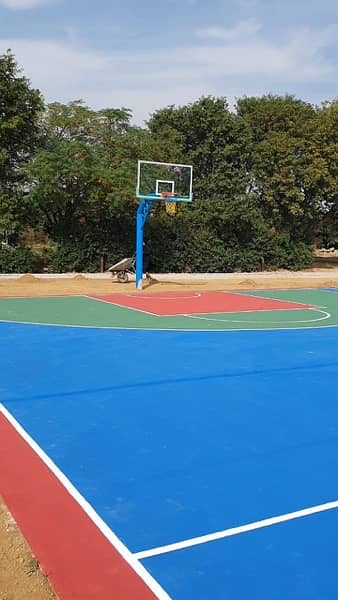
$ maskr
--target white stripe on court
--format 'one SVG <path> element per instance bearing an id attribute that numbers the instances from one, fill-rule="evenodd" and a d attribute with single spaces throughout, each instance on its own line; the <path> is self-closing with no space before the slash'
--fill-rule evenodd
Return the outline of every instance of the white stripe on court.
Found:
<path id="1" fill-rule="evenodd" d="M 159 315 L 139 308 L 133 307 L 126 305 L 120 304 L 114 301 L 105 300 L 103 299 L 88 295 L 82 295 L 82 297 L 91 300 L 107 304 L 111 306 L 117 306 L 117 307 L 129 310 L 133 310 L 139 313 L 146 314 L 150 315 L 154 317 L 159 317 Z"/>
<path id="2" fill-rule="evenodd" d="M 309 308 L 309 310 L 320 313 L 324 315 L 315 319 L 299 320 L 290 321 L 286 320 L 280 321 L 268 321 L 267 323 L 272 325 L 275 324 L 290 324 L 313 323 L 322 321 L 331 318 L 332 314 L 326 311 L 313 308 Z M 183 316 L 192 319 L 197 319 L 207 321 L 217 322 L 247 324 L 256 324 L 260 322 L 256 320 L 246 320 L 240 319 L 236 320 L 232 319 L 223 319 L 191 314 L 184 314 Z M 281 311 L 279 312 L 283 312 L 283 309 L 271 310 L 265 311 L 264 309 L 260 309 L 256 311 L 239 311 L 242 313 L 248 313 L 269 312 L 271 313 Z M 235 314 L 239 314 L 235 312 L 230 313 L 229 311 L 228 315 Z M 212 314 L 226 314 L 224 313 L 209 313 Z M 292 309 L 293 311 L 298 310 L 304 310 L 302 309 Z"/>
<path id="3" fill-rule="evenodd" d="M 100 330 L 109 330 L 122 332 L 125 331 L 161 332 L 180 333 L 203 333 L 208 334 L 212 333 L 225 334 L 235 334 L 238 332 L 246 332 L 253 334 L 260 332 L 267 332 L 271 333 L 277 331 L 302 331 L 326 329 L 338 329 L 338 324 L 303 327 L 304 326 L 296 327 L 260 327 L 254 328 L 250 327 L 213 329 L 200 329 L 167 327 L 144 327 L 128 326 L 114 325 L 108 326 L 86 325 L 80 325 L 72 324 L 26 321 L 4 319 L 0 319 L 0 324 L 19 325 L 42 327 L 68 328 L 77 329 Z M 179 315 L 188 317 L 193 318 L 191 315 Z M 298 324 L 298 321 L 293 322 Z"/>
<path id="4" fill-rule="evenodd" d="M 314 506 L 293 512 L 274 517 L 269 518 L 244 525 L 189 539 L 183 541 L 138 552 L 134 554 L 134 557 L 140 560 L 184 549 L 214 541 L 260 529 L 281 523 L 297 519 L 326 511 L 332 510 L 338 508 L 338 500 Z"/>
<path id="5" fill-rule="evenodd" d="M 33 439 L 6 408 L 0 401 L 0 412 L 8 421 L 54 475 L 96 526 L 98 530 L 102 533 L 122 557 L 125 561 L 137 574 L 154 594 L 158 600 L 172 600 L 166 592 L 160 585 L 129 550 L 103 520 L 85 498 L 81 494 L 64 474 L 44 451 Z"/>

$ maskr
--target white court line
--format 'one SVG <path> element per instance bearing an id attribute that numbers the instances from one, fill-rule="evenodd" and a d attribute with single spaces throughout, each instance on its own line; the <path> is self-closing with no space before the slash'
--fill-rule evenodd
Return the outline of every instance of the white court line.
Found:
<path id="1" fill-rule="evenodd" d="M 134 554 L 134 557 L 140 560 L 184 549 L 233 536 L 240 534 L 249 532 L 264 528 L 289 521 L 338 508 L 338 500 L 314 506 L 278 516 L 269 518 L 244 525 L 189 539 L 183 541 L 138 552 Z"/>
<path id="2" fill-rule="evenodd" d="M 202 313 L 195 313 L 198 315 L 217 315 L 246 313 L 269 312 L 289 312 L 311 310 L 317 310 L 322 308 L 324 309 L 328 307 L 314 307 L 310 305 L 309 306 L 305 305 L 305 307 L 298 307 L 289 309 L 285 308 L 274 308 L 268 309 L 264 308 L 260 309 L 236 310 L 227 311 L 225 310 L 213 311 Z M 174 316 L 172 317 L 181 316 L 185 316 L 183 317 L 189 316 L 193 317 L 195 315 L 191 313 L 176 313 L 173 315 L 160 315 L 163 316 Z"/>
<path id="3" fill-rule="evenodd" d="M 144 294 L 137 296 L 139 295 L 133 294 L 123 294 L 124 296 L 135 299 L 140 300 L 158 300 L 162 301 L 181 300 L 189 300 L 202 297 L 202 293 L 198 292 L 195 292 L 190 295 L 182 296 L 161 296 L 156 294 L 156 293 L 148 295 L 144 295 Z"/>
<path id="4" fill-rule="evenodd" d="M 35 299 L 33 300 L 39 299 L 41 300 L 51 298 L 55 299 L 64 298 L 70 299 L 71 298 L 76 298 L 83 297 L 83 295 L 81 294 L 53 294 L 55 295 L 35 296 L 26 295 L 20 296 L 1 296 L 0 298 L 0 302 L 3 300 L 27 299 Z"/>
<path id="5" fill-rule="evenodd" d="M 96 526 L 123 558 L 126 562 L 138 575 L 146 584 L 159 600 L 171 600 L 170 597 L 160 585 L 128 549 L 108 526 L 84 497 L 80 493 L 64 474 L 18 422 L 0 401 L 0 411 L 30 447 L 34 451 L 73 498 Z"/>
<path id="6" fill-rule="evenodd" d="M 324 316 L 315 319 L 301 320 L 289 321 L 285 320 L 281 321 L 269 321 L 268 324 L 290 324 L 313 323 L 318 322 L 329 319 L 332 316 L 329 312 L 317 309 L 310 308 L 307 310 L 313 310 L 311 311 L 322 313 Z M 203 316 L 193 315 L 185 314 L 187 315 L 181 315 L 188 318 L 214 322 L 234 323 L 253 324 L 260 323 L 256 320 L 240 320 L 212 318 Z M 260 311 L 241 311 L 242 312 L 260 312 Z M 267 311 L 261 311 L 262 313 Z M 273 310 L 269 312 L 274 312 Z"/>
<path id="7" fill-rule="evenodd" d="M 129 310 L 134 310 L 137 312 L 147 314 L 156 317 L 160 316 L 159 315 L 142 309 L 125 305 L 121 304 L 118 303 L 118 302 L 106 300 L 92 296 L 88 295 L 83 295 L 82 297 L 99 302 L 108 304 L 111 306 L 117 306 L 124 309 Z"/>
<path id="8" fill-rule="evenodd" d="M 113 325 L 109 326 L 85 325 L 71 324 L 38 322 L 3 319 L 0 319 L 0 324 L 20 325 L 42 327 L 70 328 L 77 329 L 102 330 L 125 331 L 167 332 L 174 333 L 203 333 L 208 334 L 212 333 L 227 334 L 234 334 L 238 332 L 249 332 L 247 333 L 267 332 L 271 333 L 275 331 L 302 331 L 326 329 L 334 329 L 338 328 L 338 324 L 304 327 L 260 327 L 254 328 L 248 327 L 235 328 L 209 329 L 173 328 L 125 326 Z M 189 315 L 179 315 L 191 318 L 196 318 Z M 213 319 L 215 323 L 220 320 Z M 291 322 L 292 323 L 299 323 L 299 321 Z"/>
<path id="9" fill-rule="evenodd" d="M 252 298 L 257 298 L 269 300 L 274 300 L 277 302 L 285 302 L 293 304 L 303 305 L 303 306 L 308 308 L 313 307 L 313 304 L 309 304 L 296 301 L 288 300 L 279 298 L 275 298 L 270 296 L 264 296 L 256 294 L 251 293 L 249 292 L 253 290 L 248 290 L 247 294 L 244 290 L 238 292 L 238 295 L 251 297 Z M 275 289 L 277 290 L 268 290 L 271 291 L 275 291 L 278 293 L 279 291 L 292 291 L 292 287 L 290 290 L 287 289 L 283 290 Z M 297 291 L 303 291 L 304 288 L 301 288 Z M 226 289 L 223 293 L 227 293 Z M 265 291 L 263 290 L 257 290 L 260 291 Z"/>
<path id="10" fill-rule="evenodd" d="M 247 290 L 249 294 L 253 292 L 253 291 L 262 292 L 280 292 L 278 291 L 294 292 L 292 291 L 299 292 L 304 291 L 321 292 L 323 288 L 316 288 L 318 287 L 310 288 L 303 287 L 299 288 L 297 287 L 293 287 L 291 288 L 261 288 L 249 289 Z M 245 292 L 245 290 L 240 288 L 239 293 Z M 264 297 L 266 296 L 261 296 Z"/>

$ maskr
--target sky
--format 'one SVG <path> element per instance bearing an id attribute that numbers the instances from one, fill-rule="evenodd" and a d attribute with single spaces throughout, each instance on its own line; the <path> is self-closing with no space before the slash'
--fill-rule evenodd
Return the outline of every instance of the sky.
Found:
<path id="1" fill-rule="evenodd" d="M 0 54 L 10 48 L 33 86 L 39 88 L 47 102 L 65 102 L 81 99 L 91 108 L 124 107 L 132 109 L 134 123 L 142 125 L 154 111 L 169 105 L 183 105 L 206 95 L 225 96 L 232 107 L 238 97 L 271 93 L 282 94 L 288 93 L 317 104 L 338 98 L 338 0 L 95 0 L 0 0 Z"/>

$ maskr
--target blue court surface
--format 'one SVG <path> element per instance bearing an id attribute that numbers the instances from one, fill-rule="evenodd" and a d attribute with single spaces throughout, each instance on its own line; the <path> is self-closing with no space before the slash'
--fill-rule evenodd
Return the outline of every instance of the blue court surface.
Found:
<path id="1" fill-rule="evenodd" d="M 65 474 L 109 526 L 174 600 L 336 600 L 338 596 L 338 356 L 338 328 L 235 331 L 156 331 L 58 327 L 1 322 L 1 396 L 3 404 Z M 223 532 L 256 522 L 251 531 Z M 276 516 L 276 521 L 268 526 L 258 523 Z M 305 516 L 296 513 L 310 508 Z"/>

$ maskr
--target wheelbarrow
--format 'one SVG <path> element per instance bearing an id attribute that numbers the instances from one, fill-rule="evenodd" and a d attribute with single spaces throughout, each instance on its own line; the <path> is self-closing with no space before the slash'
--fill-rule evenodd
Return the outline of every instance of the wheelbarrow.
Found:
<path id="1" fill-rule="evenodd" d="M 112 273 L 113 279 L 115 276 L 120 283 L 127 283 L 129 279 L 129 275 L 132 275 L 136 273 L 136 269 L 135 267 L 136 261 L 135 256 L 131 256 L 133 257 L 123 259 L 109 268 L 108 271 Z"/>

